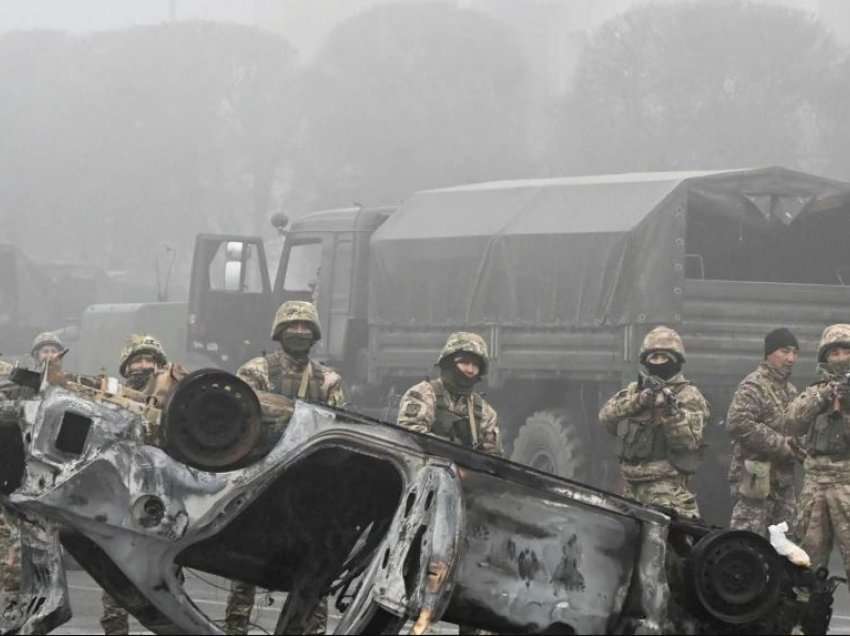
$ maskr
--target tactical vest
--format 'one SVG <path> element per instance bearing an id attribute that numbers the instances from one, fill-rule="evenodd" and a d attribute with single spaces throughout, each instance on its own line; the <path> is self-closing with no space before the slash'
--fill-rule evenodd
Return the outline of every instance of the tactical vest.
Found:
<path id="1" fill-rule="evenodd" d="M 323 395 L 322 389 L 324 377 L 321 366 L 311 361 L 301 371 L 289 368 L 284 370 L 283 359 L 280 353 L 273 353 L 265 356 L 268 366 L 269 379 L 272 391 L 291 399 L 300 399 L 315 402 L 325 402 L 327 397 Z"/>
<path id="2" fill-rule="evenodd" d="M 827 456 L 841 459 L 850 458 L 850 427 L 847 416 L 840 413 L 828 413 L 817 416 L 806 437 L 806 449 L 811 456 Z"/>
<path id="3" fill-rule="evenodd" d="M 669 461 L 675 468 L 685 473 L 695 473 L 702 459 L 702 450 L 673 452 L 668 448 L 664 432 L 659 424 L 628 418 L 618 423 L 617 434 L 617 454 L 621 462 L 628 464 L 639 464 L 665 460 Z M 688 383 L 684 383 L 678 386 L 672 386 L 671 389 L 678 394 Z"/>
<path id="4" fill-rule="evenodd" d="M 435 394 L 436 399 L 435 410 L 435 418 L 431 430 L 433 434 L 446 439 L 454 443 L 470 448 L 478 448 L 478 433 L 483 416 L 483 399 L 476 393 L 472 393 L 467 397 L 462 395 L 453 407 L 446 388 L 440 380 L 431 380 L 430 384 Z M 472 401 L 472 413 L 469 412 L 469 401 Z"/>
<path id="5" fill-rule="evenodd" d="M 617 434 L 618 442 L 618 455 L 621 461 L 630 464 L 643 463 L 667 459 L 668 455 L 667 444 L 660 426 L 647 422 L 642 422 L 631 419 L 625 419 L 618 424 Z"/>

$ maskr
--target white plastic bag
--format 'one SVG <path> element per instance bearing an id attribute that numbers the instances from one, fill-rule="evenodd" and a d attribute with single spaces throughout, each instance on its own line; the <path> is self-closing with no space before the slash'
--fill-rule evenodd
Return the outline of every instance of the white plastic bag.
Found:
<path id="1" fill-rule="evenodd" d="M 809 556 L 802 548 L 791 541 L 785 536 L 789 529 L 787 522 L 782 522 L 768 527 L 770 542 L 778 554 L 785 557 L 794 564 L 803 567 L 811 567 L 811 560 Z"/>

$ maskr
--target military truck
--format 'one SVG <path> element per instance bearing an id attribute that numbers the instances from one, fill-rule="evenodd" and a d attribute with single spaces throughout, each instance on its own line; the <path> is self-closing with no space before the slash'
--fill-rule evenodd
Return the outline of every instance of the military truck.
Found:
<path id="1" fill-rule="evenodd" d="M 355 208 L 316 212 L 291 225 L 273 283 L 267 271 L 262 240 L 253 236 L 198 236 L 189 301 L 189 349 L 211 356 L 226 369 L 272 346 L 268 332 L 274 306 L 287 299 L 316 300 L 325 331 L 317 354 L 343 372 L 354 403 L 391 419 L 399 394 L 429 373 L 448 332 L 473 329 L 487 339 L 493 360 L 483 389 L 498 409 L 511 458 L 549 472 L 611 488 L 618 475 L 610 437 L 597 423 L 597 410 L 608 396 L 635 377 L 638 349 L 645 332 L 662 323 L 681 331 L 687 350 L 686 374 L 701 387 L 713 406 L 706 459 L 696 478 L 703 510 L 719 522 L 726 519 L 728 495 L 724 479 L 730 448 L 721 427 L 734 386 L 762 359 L 762 338 L 769 329 L 783 324 L 796 332 L 803 348 L 795 379 L 801 384 L 814 376 L 816 340 L 825 324 L 846 320 L 850 310 L 850 184 L 780 168 L 707 173 L 656 173 L 497 182 L 418 192 L 396 210 Z"/>
<path id="2" fill-rule="evenodd" d="M 185 327 L 186 303 L 129 303 L 154 298 L 153 287 L 126 280 L 123 273 L 109 272 L 95 265 L 60 261 L 34 261 L 13 244 L 0 242 L 0 353 L 4 360 L 27 360 L 34 335 L 46 331 L 56 331 L 71 350 L 65 362 L 94 374 L 104 365 L 103 352 L 108 350 L 109 361 L 117 361 L 117 353 L 127 336 L 127 329 L 137 323 L 158 325 L 164 323 L 168 325 L 166 332 L 174 332 L 172 325 L 180 325 L 181 331 L 168 341 L 181 351 L 185 342 Z M 104 305 L 107 300 L 114 304 Z"/>

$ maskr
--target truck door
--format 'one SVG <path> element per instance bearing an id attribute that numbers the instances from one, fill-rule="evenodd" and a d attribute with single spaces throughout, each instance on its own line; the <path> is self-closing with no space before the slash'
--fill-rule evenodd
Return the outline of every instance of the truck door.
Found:
<path id="1" fill-rule="evenodd" d="M 196 239 L 190 286 L 187 346 L 190 353 L 204 354 L 222 368 L 234 370 L 244 362 L 270 348 L 269 331 L 273 315 L 271 288 L 263 244 L 261 238 L 232 235 L 199 235 Z"/>
<path id="2" fill-rule="evenodd" d="M 312 302 L 317 306 L 323 330 L 323 337 L 313 350 L 313 355 L 334 365 L 339 365 L 344 362 L 351 311 L 351 278 L 353 274 L 353 232 L 323 232 L 319 233 L 294 233 L 287 238 L 276 283 L 276 297 L 282 302 L 289 300 L 302 300 Z"/>

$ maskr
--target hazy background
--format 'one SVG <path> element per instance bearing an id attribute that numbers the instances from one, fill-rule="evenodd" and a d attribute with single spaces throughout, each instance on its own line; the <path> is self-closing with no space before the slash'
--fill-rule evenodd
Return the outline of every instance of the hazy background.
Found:
<path id="1" fill-rule="evenodd" d="M 492 179 L 631 171 L 726 168 L 775 164 L 850 179 L 850 2 L 839 0 L 644 2 L 637 0 L 470 0 L 450 2 L 333 0 L 4 0 L 0 4 L 0 240 L 14 241 L 33 259 L 83 262 L 152 280 L 155 258 L 169 245 L 177 253 L 178 273 L 187 271 L 195 233 L 214 231 L 274 234 L 266 219 L 279 209 L 292 216 L 324 207 L 396 203 L 417 189 Z"/>

